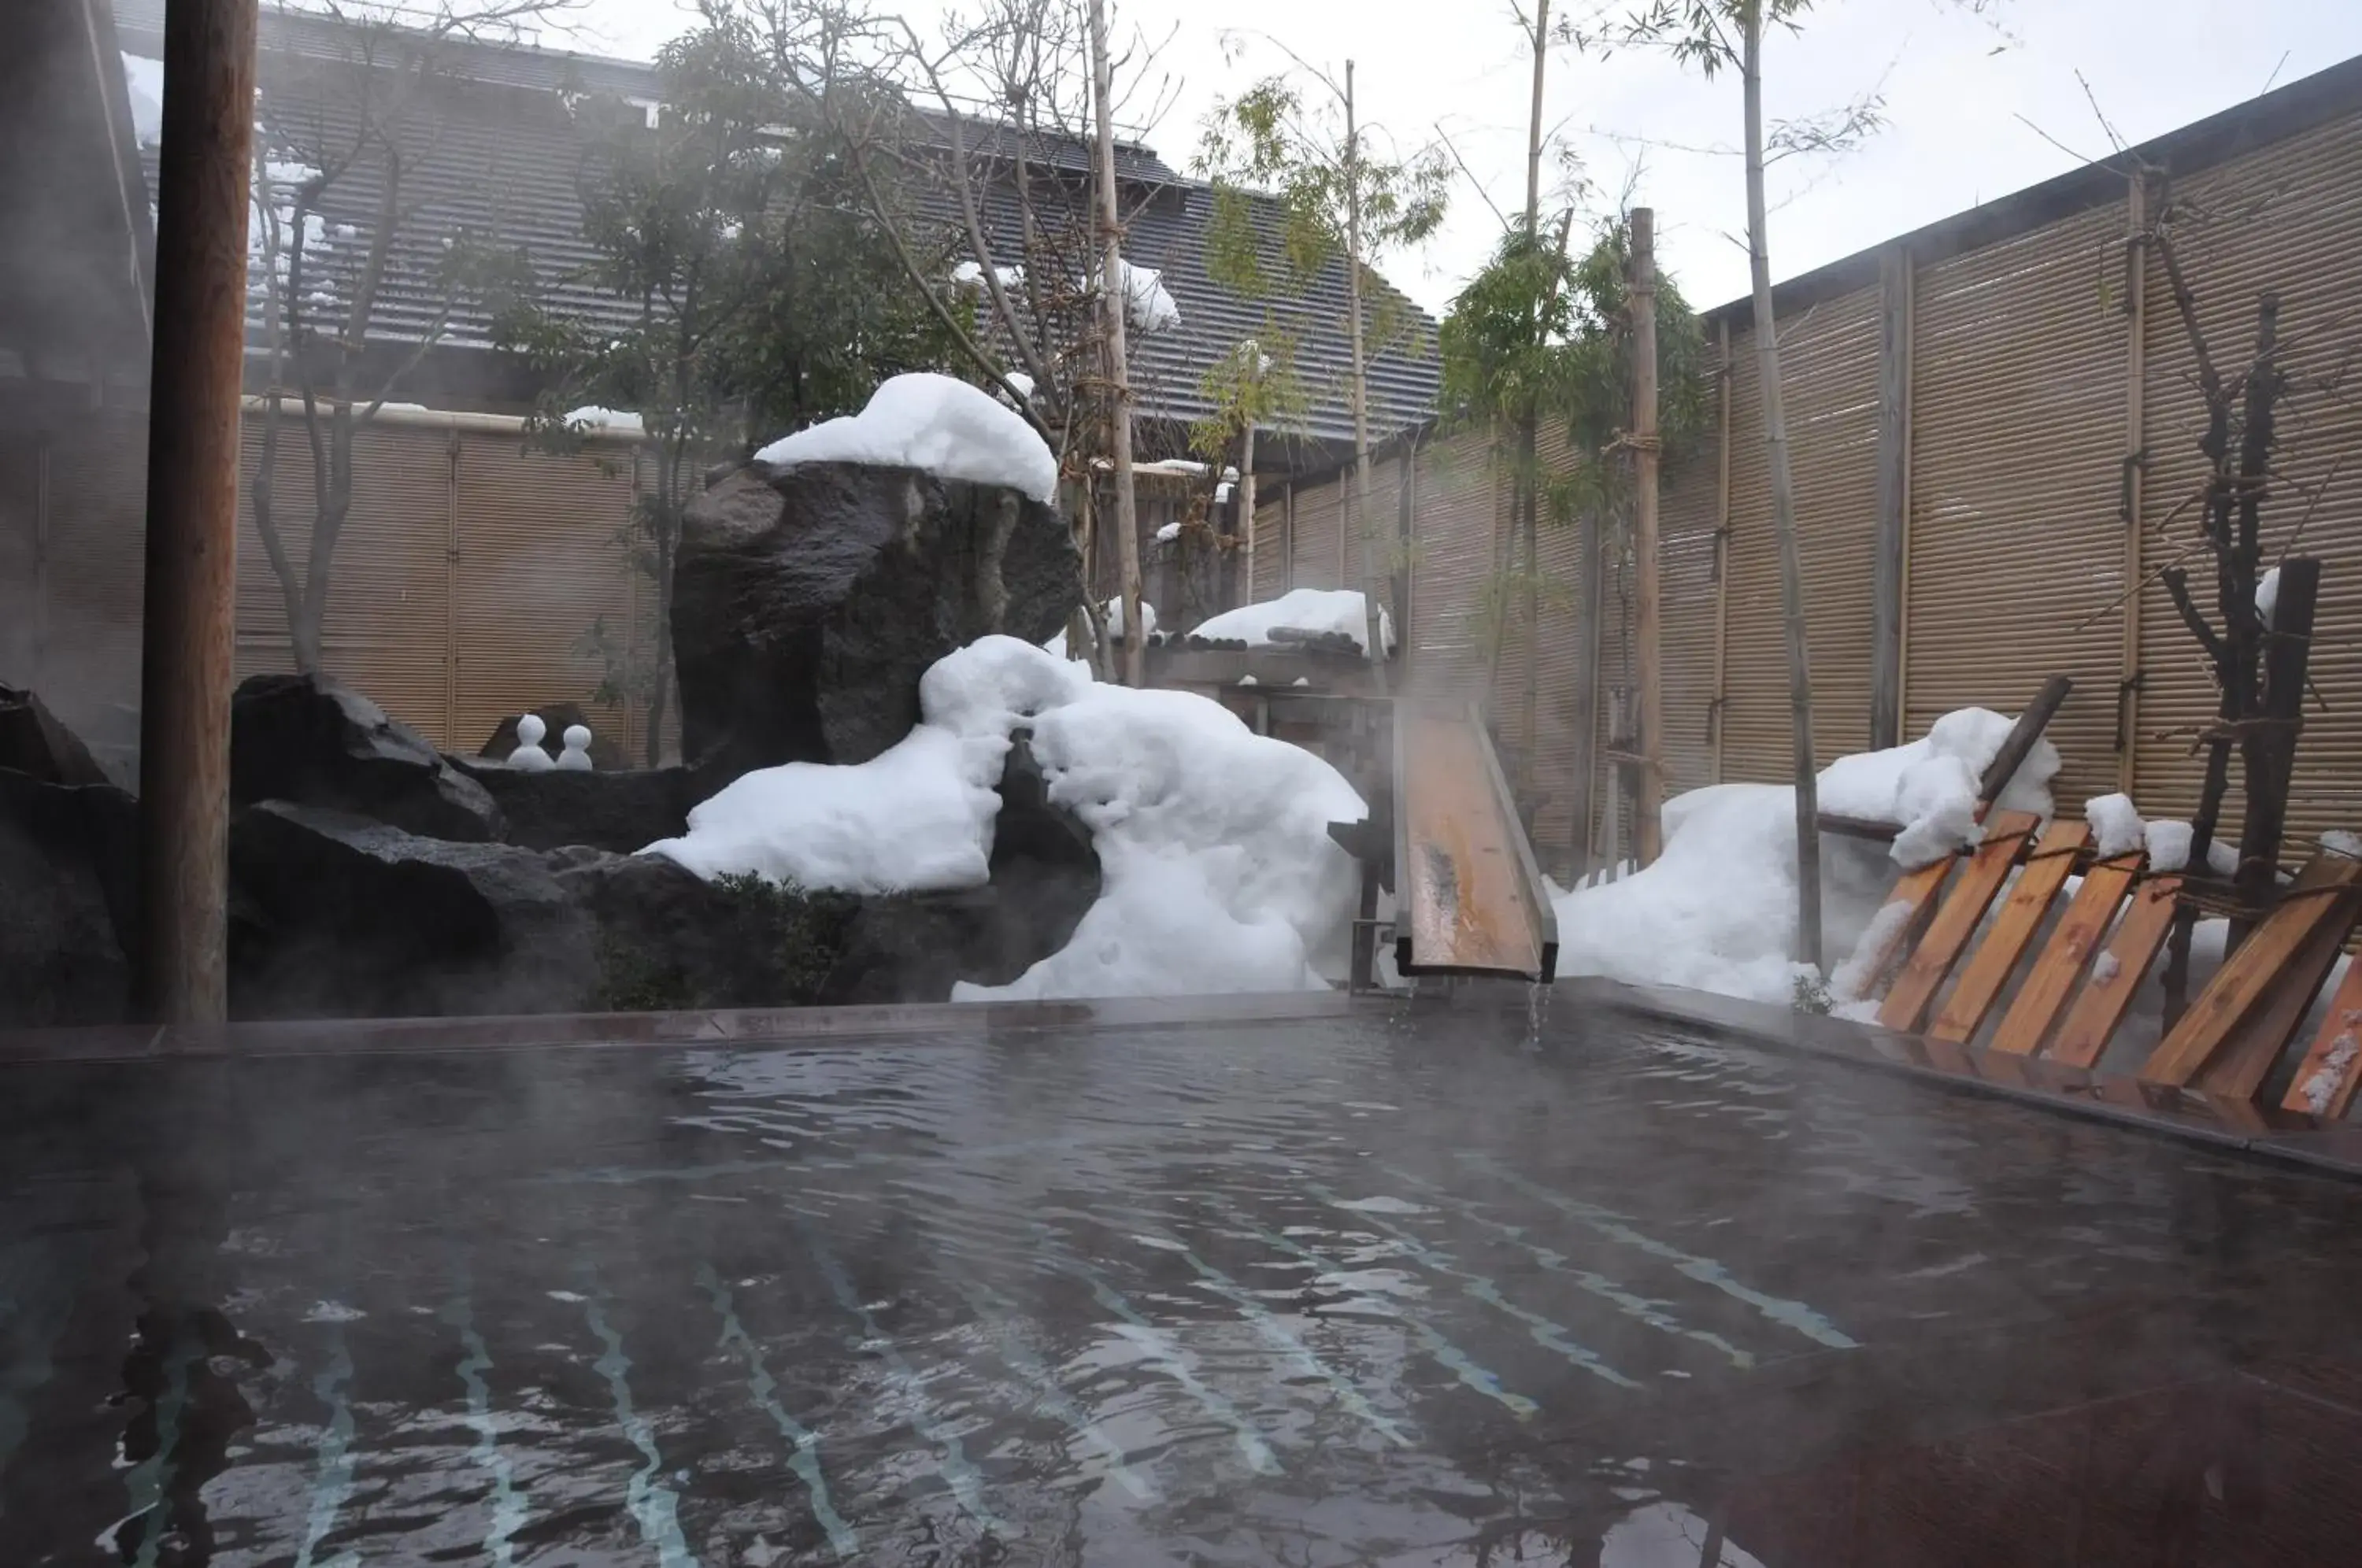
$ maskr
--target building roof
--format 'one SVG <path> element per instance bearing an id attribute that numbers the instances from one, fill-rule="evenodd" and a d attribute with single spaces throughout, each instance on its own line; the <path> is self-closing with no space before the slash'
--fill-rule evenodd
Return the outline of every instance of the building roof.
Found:
<path id="1" fill-rule="evenodd" d="M 114 56 L 114 25 L 104 0 L 32 0 L 12 16 L 8 48 L 0 57 L 0 349 L 10 355 L 7 376 L 85 381 L 144 381 L 147 373 L 152 237 L 137 155 L 130 142 L 127 90 L 120 72 L 95 68 Z"/>
<path id="2" fill-rule="evenodd" d="M 427 332 L 444 300 L 436 281 L 445 237 L 460 230 L 530 255 L 546 301 L 587 323 L 624 327 L 637 307 L 570 280 L 595 256 L 582 237 L 579 181 L 590 146 L 569 106 L 570 94 L 589 93 L 654 102 L 661 88 L 653 66 L 515 43 L 452 42 L 446 82 L 428 87 L 406 133 L 432 153 L 414 159 L 404 194 L 425 204 L 404 226 L 372 319 L 371 337 L 414 341 Z M 1134 337 L 1131 354 L 1142 414 L 1186 423 L 1210 413 L 1199 379 L 1246 338 L 1288 334 L 1308 403 L 1298 433 L 1322 444 L 1351 441 L 1345 267 L 1335 259 L 1301 293 L 1246 298 L 1213 282 L 1205 260 L 1212 188 L 1177 173 L 1147 147 L 1130 141 L 1120 146 L 1119 171 L 1131 211 L 1124 253 L 1133 266 L 1157 269 L 1181 315 L 1173 328 Z M 352 35 L 346 23 L 297 10 L 266 9 L 262 18 L 261 118 L 276 153 L 350 136 L 360 122 L 348 86 L 304 63 L 349 60 Z M 1386 307 L 1408 330 L 1372 360 L 1370 421 L 1375 437 L 1431 416 L 1440 381 L 1432 319 L 1379 279 Z M 326 264 L 315 284 L 341 300 L 341 282 L 365 249 L 380 192 L 374 171 L 359 169 L 328 185 L 321 203 Z M 114 0 L 125 50 L 160 55 L 162 0 Z M 1030 138 L 1028 156 L 1062 173 L 1087 173 L 1091 149 L 1073 138 Z M 461 304 L 443 341 L 455 349 L 489 349 L 493 327 L 487 311 Z M 971 156 L 1014 150 L 1009 128 L 981 121 L 962 121 L 962 140 Z M 922 114 L 919 123 L 949 138 L 945 116 Z M 1263 221 L 1275 232 L 1277 209 L 1264 203 Z"/>

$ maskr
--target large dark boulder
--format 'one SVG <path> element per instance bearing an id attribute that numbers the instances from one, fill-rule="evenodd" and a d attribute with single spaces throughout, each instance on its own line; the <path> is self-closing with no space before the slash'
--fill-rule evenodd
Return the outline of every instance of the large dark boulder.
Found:
<path id="1" fill-rule="evenodd" d="M 1064 946 L 1100 891 L 1100 870 L 1087 828 L 1049 800 L 1044 778 L 1021 733 L 1005 763 L 987 888 L 864 900 L 844 933 L 821 999 L 833 1004 L 944 1001 L 957 981 L 1002 986 Z"/>
<path id="2" fill-rule="evenodd" d="M 257 676 L 239 685 L 232 707 L 232 798 L 239 805 L 279 801 L 357 814 L 426 837 L 480 844 L 501 838 L 501 812 L 485 789 L 447 762 L 416 732 L 392 719 L 364 695 L 327 679 L 307 676 Z"/>
<path id="3" fill-rule="evenodd" d="M 688 811 L 701 797 L 698 778 L 684 768 L 526 772 L 454 758 L 454 765 L 486 790 L 501 812 L 504 842 L 543 850 L 582 845 L 619 854 L 632 854 L 650 844 L 685 833 Z"/>
<path id="4" fill-rule="evenodd" d="M 598 972 L 595 1007 L 620 1011 L 802 1005 L 814 1001 L 833 964 L 857 901 L 848 895 L 796 893 L 750 878 L 710 882 L 662 857 L 611 855 L 575 847 L 547 856 L 560 885 L 594 925 Z"/>
<path id="5" fill-rule="evenodd" d="M 350 813 L 273 800 L 237 812 L 230 836 L 231 875 L 240 898 L 232 930 L 231 1009 L 239 1017 L 415 1016 L 579 1010 L 593 1005 L 598 984 L 595 927 L 563 888 L 541 852 L 516 846 L 429 838 Z"/>
<path id="6" fill-rule="evenodd" d="M 0 685 L 0 768 L 21 773 L 44 783 L 72 786 L 101 785 L 110 781 L 82 740 L 57 719 L 35 692 Z"/>
<path id="7" fill-rule="evenodd" d="M 688 509 L 677 560 L 671 615 L 686 759 L 726 778 L 788 761 L 864 762 L 900 740 L 919 719 L 918 683 L 926 668 L 954 649 L 991 632 L 1041 643 L 1060 630 L 1081 598 L 1079 558 L 1067 526 L 1054 510 L 1004 488 L 940 479 L 913 469 L 809 463 L 776 473 L 751 466 L 720 480 Z"/>
<path id="8" fill-rule="evenodd" d="M 127 1014 L 130 977 L 126 937 L 133 930 L 135 804 L 127 794 L 106 784 L 62 785 L 11 770 L 0 772 L 0 1028 L 45 1027 L 121 1021 Z"/>

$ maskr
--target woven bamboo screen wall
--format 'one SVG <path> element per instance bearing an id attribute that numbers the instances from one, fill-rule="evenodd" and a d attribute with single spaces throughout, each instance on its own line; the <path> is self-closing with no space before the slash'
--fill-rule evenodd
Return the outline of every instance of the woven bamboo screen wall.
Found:
<path id="1" fill-rule="evenodd" d="M 1899 300 L 1874 283 L 1793 312 L 1779 322 L 1803 557 L 1817 759 L 1863 748 L 1871 735 L 1882 310 L 1900 310 L 1903 591 L 1898 627 L 1902 734 L 1914 739 L 1940 713 L 1971 704 L 2014 713 L 2052 672 L 2072 676 L 2076 690 L 2051 730 L 2066 758 L 2056 794 L 2070 812 L 2089 796 L 2128 786 L 2150 814 L 2188 813 L 2203 767 L 2192 737 L 2213 717 L 2216 697 L 2202 660 L 2154 576 L 2193 543 L 2202 416 L 2190 351 L 2154 256 L 2127 262 L 2134 223 L 2128 182 L 2115 199 L 1937 259 L 1903 259 Z M 2326 705 L 2309 710 L 2290 805 L 2290 859 L 2322 829 L 2362 826 L 2362 114 L 2347 114 L 2188 177 L 2178 187 L 2191 215 L 2176 230 L 2209 342 L 2230 372 L 2246 365 L 2260 293 L 2277 293 L 2290 389 L 2264 520 L 2267 565 L 2293 539 L 2324 563 L 2311 668 Z M 1722 780 L 1783 781 L 1791 770 L 1787 678 L 1754 353 L 1743 322 L 1715 367 L 1729 433 L 1667 474 L 1661 520 L 1667 765 L 1674 790 Z M 1499 567 L 1508 491 L 1483 437 L 1461 435 L 1426 449 L 1418 487 L 1408 679 L 1418 689 L 1473 698 L 1485 692 L 1488 658 L 1482 608 Z M 1563 814 L 1573 723 L 1580 566 L 1573 534 L 1544 530 L 1534 734 L 1523 720 L 1524 632 L 1509 636 L 1493 698 L 1504 750 L 1533 757 L 1529 798 L 1545 861 L 1560 860 L 1575 829 Z M 1623 675 L 1617 563 L 1611 548 L 1601 645 L 1600 750 L 1606 749 Z M 1293 585 L 1336 586 L 1333 532 L 1293 558 Z M 1333 517 L 1335 486 L 1300 484 L 1291 501 L 1296 519 Z M 2212 573 L 2196 556 L 2200 602 L 2213 613 Z M 2144 448 L 2137 484 L 2127 483 L 2126 457 Z"/>
<path id="2" fill-rule="evenodd" d="M 337 546 L 323 646 L 326 668 L 445 749 L 470 751 L 506 716 L 536 705 L 573 701 L 636 762 L 641 754 L 645 705 L 600 705 L 590 700 L 607 670 L 586 635 L 602 617 L 618 645 L 644 654 L 653 633 L 653 589 L 625 554 L 634 480 L 629 446 L 603 441 L 568 458 L 526 453 L 515 430 L 477 416 L 441 419 L 389 413 L 355 436 L 354 503 Z M 136 735 L 142 581 L 146 415 L 137 410 L 98 409 L 0 438 L 0 606 L 10 630 L 0 641 L 0 679 L 56 693 L 61 714 L 78 729 L 114 740 Z M 260 464 L 261 415 L 246 415 L 238 542 L 237 671 L 240 677 L 292 668 L 284 601 L 253 522 L 251 497 Z M 310 454 L 298 420 L 284 426 L 274 468 L 275 506 L 292 566 L 304 569 L 315 512 Z"/>

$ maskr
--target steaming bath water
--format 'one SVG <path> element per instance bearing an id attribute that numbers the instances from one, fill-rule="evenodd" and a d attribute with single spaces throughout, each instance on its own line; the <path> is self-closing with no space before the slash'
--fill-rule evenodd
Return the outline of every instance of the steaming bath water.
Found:
<path id="1" fill-rule="evenodd" d="M 2043 1485 L 2124 1507 L 2085 1528 L 2141 1560 L 2154 1541 L 2139 1400 L 2347 1341 L 2356 1194 L 2103 1128 L 1560 1007 L 1536 1024 L 1438 1010 L 1271 1026 L 1019 1032 L 824 1045 L 330 1055 L 0 1068 L 0 1558 L 173 1563 L 1470 1562 L 1542 1555 L 1629 1568 L 1713 1521 L 1731 1564 L 1950 1561 L 1908 1549 L 1985 1476 L 1995 1518 L 2034 1518 Z M 1865 1556 L 1814 1545 L 1816 1476 L 1875 1474 L 2007 1421 L 1979 1471 L 1934 1463 L 1924 1496 L 1893 1481 L 1892 1533 Z M 2105 1408 L 2093 1470 L 2004 1474 L 2058 1412 Z M 2280 1451 L 2265 1485 L 2301 1485 L 2304 1452 L 2350 1453 L 2352 1433 L 2315 1398 L 2305 1449 Z M 2344 1515 L 2312 1507 L 2274 1516 L 2327 1530 Z"/>

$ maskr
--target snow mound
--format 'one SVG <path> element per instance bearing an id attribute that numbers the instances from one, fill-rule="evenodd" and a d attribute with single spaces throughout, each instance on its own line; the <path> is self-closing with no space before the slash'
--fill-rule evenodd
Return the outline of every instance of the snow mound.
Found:
<path id="1" fill-rule="evenodd" d="M 2089 800 L 2085 804 L 2085 816 L 2093 834 L 2095 855 L 2103 859 L 2140 852 L 2146 845 L 2146 824 L 2130 797 L 2120 792 Z"/>
<path id="2" fill-rule="evenodd" d="M 1275 600 L 1246 605 L 1201 622 L 1193 635 L 1211 639 L 1240 640 L 1255 646 L 1273 646 L 1271 632 L 1279 628 L 1348 635 L 1366 653 L 1366 612 L 1363 593 L 1351 590 L 1296 589 Z M 1396 636 L 1390 615 L 1380 610 L 1381 635 L 1390 654 L 1396 646 Z"/>
<path id="3" fill-rule="evenodd" d="M 2150 870 L 2161 872 L 2180 870 L 2187 867 L 2193 837 L 2192 826 L 2186 822 L 2150 820 L 2144 824 L 2144 834 Z"/>
<path id="4" fill-rule="evenodd" d="M 1055 498 L 1057 466 L 1046 444 L 1019 414 L 981 390 L 951 377 L 930 371 L 895 376 L 880 385 L 861 414 L 833 419 L 775 441 L 756 453 L 757 461 L 778 468 L 814 462 L 845 462 L 922 469 L 944 479 L 1008 486 L 1046 504 Z"/>
<path id="5" fill-rule="evenodd" d="M 1725 784 L 1683 793 L 1663 806 L 1664 851 L 1654 865 L 1618 880 L 1555 897 L 1562 976 L 1596 975 L 1637 984 L 1673 986 L 1788 1005 L 1802 967 L 1794 964 L 1796 842 L 1793 788 L 1762 784 Z M 1971 708 L 1940 717 L 1926 737 L 1901 747 L 1839 757 L 1818 777 L 1821 804 L 1834 813 L 1904 823 L 1933 854 L 1946 854 L 1976 836 L 1972 817 L 1976 782 L 2013 723 L 1999 714 Z M 1903 913 L 1888 912 L 1902 843 L 1893 854 L 1868 841 L 1825 834 L 1822 842 L 1825 949 L 1831 955 L 1852 955 L 1830 978 L 1831 998 L 1842 1006 L 1859 998 L 1875 977 L 1863 971 Z M 2037 746 L 2003 797 L 2003 804 L 2049 814 L 2047 782 L 2060 766 L 2056 749 L 2046 743 Z"/>
<path id="6" fill-rule="evenodd" d="M 958 987 L 955 999 L 1151 995 L 1319 988 L 1341 963 L 1359 885 L 1355 863 L 1327 834 L 1330 822 L 1361 820 L 1367 809 L 1340 774 L 1311 753 L 1254 734 L 1218 703 L 1195 694 L 1095 684 L 1085 668 L 1012 638 L 991 636 L 953 653 L 929 669 L 921 686 L 922 722 L 901 743 L 870 762 L 844 767 L 794 763 L 746 775 L 691 812 L 686 835 L 647 846 L 704 878 L 749 872 L 812 888 L 874 893 L 980 886 L 988 879 L 1000 771 L 1016 728 L 1027 726 L 1052 799 L 1089 827 L 1102 868 L 1102 893 L 1065 946 L 1004 988 Z"/>
<path id="7" fill-rule="evenodd" d="M 2014 720 L 1985 709 L 1970 707 L 1938 717 L 1925 737 L 1902 746 L 1839 757 L 1818 776 L 1819 809 L 1833 814 L 1902 824 L 1891 854 L 1897 863 L 1913 869 L 1977 843 L 1981 835 L 1974 816 L 1979 782 L 2010 733 Z M 2029 811 L 2047 821 L 2056 810 L 2048 787 L 2062 765 L 2057 747 L 2045 738 L 2037 741 L 1993 804 L 1996 810 Z"/>
<path id="8" fill-rule="evenodd" d="M 1120 276 L 1125 300 L 1127 321 L 1131 326 L 1144 333 L 1155 333 L 1177 325 L 1182 317 L 1176 303 L 1161 282 L 1161 271 L 1139 266 L 1120 258 Z"/>
<path id="9" fill-rule="evenodd" d="M 1111 638 L 1124 635 L 1125 620 L 1122 598 L 1117 595 L 1100 606 L 1100 614 Z M 1063 628 L 1042 645 L 1044 651 L 1061 659 L 1070 657 L 1066 630 Z M 1158 624 L 1155 607 L 1144 596 L 1142 600 L 1142 618 L 1146 635 L 1153 635 Z"/>

